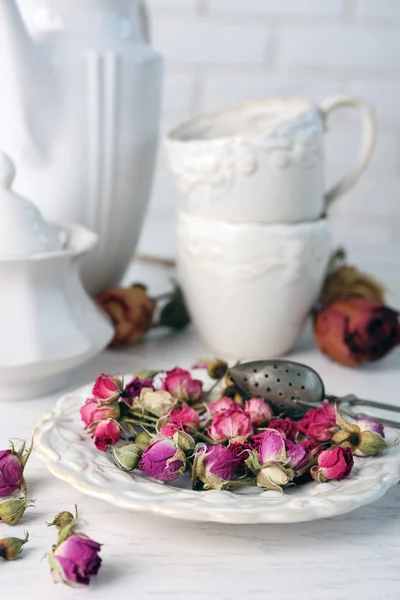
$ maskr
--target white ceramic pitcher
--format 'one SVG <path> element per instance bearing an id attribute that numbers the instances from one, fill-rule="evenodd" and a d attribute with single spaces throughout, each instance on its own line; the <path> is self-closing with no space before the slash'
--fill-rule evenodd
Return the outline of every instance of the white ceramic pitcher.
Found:
<path id="1" fill-rule="evenodd" d="M 158 136 L 162 64 L 159 56 L 148 44 L 148 25 L 142 0 L 0 0 L 0 146 L 15 159 L 20 168 L 15 188 L 21 194 L 32 198 L 48 219 L 59 222 L 79 222 L 99 234 L 99 244 L 95 252 L 84 261 L 83 278 L 92 294 L 118 282 L 132 257 L 138 238 L 150 194 Z"/>
<path id="2" fill-rule="evenodd" d="M 324 101 L 319 107 L 304 98 L 278 98 L 256 103 L 249 103 L 213 114 L 201 116 L 177 127 L 168 136 L 167 145 L 171 167 L 183 196 L 183 207 L 186 212 L 213 220 L 271 224 L 305 222 L 319 219 L 334 200 L 353 186 L 368 163 L 373 151 L 376 134 L 375 121 L 371 107 L 363 99 L 339 96 Z M 329 114 L 334 110 L 346 106 L 354 107 L 360 111 L 362 126 L 361 150 L 355 166 L 339 182 L 326 192 L 324 180 L 324 135 Z"/>

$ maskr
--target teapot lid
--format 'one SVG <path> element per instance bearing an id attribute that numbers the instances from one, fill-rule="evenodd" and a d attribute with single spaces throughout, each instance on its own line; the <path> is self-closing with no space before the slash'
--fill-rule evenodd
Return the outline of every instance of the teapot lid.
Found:
<path id="1" fill-rule="evenodd" d="M 21 259 L 48 252 L 62 250 L 62 241 L 56 229 L 45 221 L 41 213 L 34 203 L 14 193 L 11 188 L 16 173 L 13 161 L 5 154 L 0 151 L 0 259 Z"/>

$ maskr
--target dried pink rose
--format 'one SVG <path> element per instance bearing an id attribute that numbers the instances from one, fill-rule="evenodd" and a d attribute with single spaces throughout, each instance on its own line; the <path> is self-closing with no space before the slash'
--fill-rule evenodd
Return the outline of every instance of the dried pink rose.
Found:
<path id="1" fill-rule="evenodd" d="M 176 367 L 166 373 L 164 381 L 162 382 L 161 389 L 168 391 L 176 399 L 186 402 L 193 402 L 198 400 L 202 394 L 203 386 L 202 381 L 195 379 L 193 379 L 189 371 Z"/>
<path id="2" fill-rule="evenodd" d="M 253 449 L 252 445 L 248 443 L 234 442 L 229 445 L 229 448 L 238 459 L 243 467 L 246 461 Z"/>
<path id="3" fill-rule="evenodd" d="M 186 466 L 186 459 L 184 453 L 178 448 L 174 444 L 171 440 L 166 438 L 155 440 L 151 445 L 147 447 L 143 454 L 139 463 L 138 468 L 147 475 L 162 482 L 173 481 L 179 478 Z"/>
<path id="4" fill-rule="evenodd" d="M 117 401 L 120 397 L 123 390 L 123 380 L 121 374 L 114 375 L 110 374 L 101 374 L 96 380 L 92 392 L 93 397 L 97 399 L 103 403 L 107 403 Z"/>
<path id="5" fill-rule="evenodd" d="M 120 437 L 120 429 L 118 423 L 113 419 L 109 419 L 99 423 L 96 427 L 92 436 L 94 440 L 96 446 L 98 450 L 105 451 L 108 446 L 113 446 L 119 441 Z"/>
<path id="6" fill-rule="evenodd" d="M 138 377 L 133 378 L 125 387 L 121 400 L 126 402 L 131 405 L 132 399 L 140 397 L 141 391 L 145 388 L 154 390 L 154 388 L 151 380 L 147 378 L 142 379 Z"/>
<path id="7" fill-rule="evenodd" d="M 332 430 L 336 425 L 336 417 L 335 410 L 333 406 L 325 402 L 321 407 L 308 411 L 304 417 L 298 422 L 298 428 L 308 437 L 314 439 L 319 442 L 329 441 L 332 437 Z"/>
<path id="8" fill-rule="evenodd" d="M 221 489 L 224 483 L 231 481 L 235 474 L 240 462 L 231 449 L 221 445 L 209 447 L 206 450 L 202 450 L 196 463 L 197 467 L 196 474 L 199 479 L 203 482 L 206 489 Z"/>
<path id="9" fill-rule="evenodd" d="M 324 482 L 327 480 L 342 480 L 348 478 L 352 470 L 354 462 L 353 456 L 351 448 L 339 446 L 335 448 L 326 450 L 321 453 L 318 458 L 318 466 L 313 467 L 311 470 L 311 474 L 314 479 L 319 482 Z"/>
<path id="10" fill-rule="evenodd" d="M 225 396 L 207 405 L 213 415 L 217 414 L 224 414 L 236 411 L 242 412 L 244 408 L 243 405 L 238 404 L 230 397 Z"/>
<path id="11" fill-rule="evenodd" d="M 99 405 L 98 401 L 94 398 L 88 398 L 84 406 L 81 407 L 80 412 L 81 418 L 89 431 L 94 429 L 99 422 L 109 419 L 118 419 L 120 416 L 120 408 L 118 403 L 110 404 L 105 406 L 103 405 Z"/>
<path id="12" fill-rule="evenodd" d="M 285 439 L 283 435 L 275 430 L 269 429 L 262 433 L 262 441 L 259 450 L 260 461 L 262 465 L 271 462 L 284 462 L 287 460 L 285 446 Z"/>
<path id="13" fill-rule="evenodd" d="M 276 419 L 272 420 L 269 424 L 269 428 L 274 429 L 282 433 L 289 439 L 295 441 L 297 435 L 299 430 L 297 423 L 287 416 L 286 418 Z"/>
<path id="14" fill-rule="evenodd" d="M 323 451 L 323 448 L 314 440 L 310 439 L 306 439 L 306 440 L 301 441 L 300 444 L 306 451 L 308 455 L 308 456 L 312 453 L 313 456 L 316 457 Z"/>
<path id="15" fill-rule="evenodd" d="M 302 445 L 294 443 L 294 442 L 285 438 L 285 448 L 288 460 L 287 466 L 288 466 L 296 471 L 301 469 L 307 464 L 308 460 L 308 453 Z"/>
<path id="16" fill-rule="evenodd" d="M 251 424 L 255 427 L 261 427 L 267 425 L 271 421 L 273 417 L 273 413 L 271 407 L 263 399 L 259 398 L 253 398 L 247 401 L 246 401 L 244 410 L 246 415 L 249 417 Z"/>
<path id="17" fill-rule="evenodd" d="M 102 560 L 99 555 L 101 549 L 101 545 L 82 533 L 73 533 L 59 544 L 54 551 L 49 556 L 49 561 L 55 583 L 62 582 L 73 586 L 77 585 L 89 585 L 91 577 L 97 575 L 100 568 Z"/>
<path id="18" fill-rule="evenodd" d="M 23 477 L 23 469 L 20 461 L 17 456 L 14 455 L 11 450 L 2 450 L 0 453 L 0 497 L 4 497 L 10 495 L 19 488 Z"/>
<path id="19" fill-rule="evenodd" d="M 213 418 L 212 423 L 208 431 L 210 438 L 216 442 L 220 442 L 228 440 L 242 442 L 246 440 L 248 436 L 254 432 L 249 417 L 242 412 L 234 411 L 227 414 L 216 413 Z"/>
<path id="20" fill-rule="evenodd" d="M 167 416 L 167 421 L 160 430 L 160 433 L 168 437 L 172 437 L 175 432 L 179 430 L 188 431 L 188 428 L 198 428 L 200 425 L 200 418 L 198 413 L 192 408 L 187 405 L 183 405 L 181 409 L 175 409 Z"/>

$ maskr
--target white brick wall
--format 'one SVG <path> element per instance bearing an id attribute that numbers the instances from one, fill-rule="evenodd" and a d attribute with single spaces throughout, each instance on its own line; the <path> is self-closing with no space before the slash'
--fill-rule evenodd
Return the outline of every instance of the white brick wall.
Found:
<path id="1" fill-rule="evenodd" d="M 330 95 L 345 93 L 363 96 L 376 108 L 379 125 L 379 138 L 376 153 L 367 172 L 357 187 L 339 201 L 332 210 L 332 220 L 337 240 L 347 244 L 351 240 L 368 244 L 400 243 L 400 0 L 147 0 L 153 19 L 154 45 L 166 56 L 163 131 L 199 112 L 208 111 L 250 99 L 261 99 L 269 96 L 299 94 L 308 96 L 317 102 Z M 173 230 L 174 214 L 179 198 L 167 168 L 164 153 L 161 148 L 153 196 L 141 244 L 141 251 L 153 254 L 174 255 Z M 332 116 L 327 137 L 327 168 L 328 182 L 335 180 L 355 160 L 359 131 L 358 119 L 351 110 Z"/>

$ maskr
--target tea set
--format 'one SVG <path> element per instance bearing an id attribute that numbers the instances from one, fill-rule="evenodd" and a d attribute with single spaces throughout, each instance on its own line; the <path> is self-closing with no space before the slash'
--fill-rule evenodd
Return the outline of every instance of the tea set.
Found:
<path id="1" fill-rule="evenodd" d="M 0 349 L 0 383 L 8 398 L 39 395 L 61 387 L 69 371 L 105 348 L 112 337 L 112 326 L 89 297 L 119 282 L 134 252 L 150 194 L 154 168 L 160 116 L 162 60 L 150 47 L 148 18 L 142 0 L 97 0 L 93 2 L 54 0 L 0 0 L 0 88 L 0 269 L 6 282 L 0 297 L 0 316 L 3 334 Z M 179 279 L 194 323 L 207 348 L 214 354 L 235 359 L 266 359 L 286 353 L 293 347 L 321 288 L 332 248 L 328 211 L 334 200 L 354 186 L 372 156 L 377 129 L 371 107 L 361 98 L 338 96 L 316 105 L 306 98 L 274 98 L 250 103 L 195 118 L 174 128 L 165 139 L 171 168 L 182 197 L 177 220 L 177 258 Z M 360 155 L 352 169 L 334 186 L 325 192 L 324 134 L 331 111 L 349 106 L 359 110 L 362 127 Z M 15 169 L 13 159 L 19 171 L 12 191 Z"/>
<path id="2" fill-rule="evenodd" d="M 177 127 L 169 134 L 167 142 L 170 164 L 183 198 L 178 218 L 178 263 L 179 277 L 195 324 L 206 345 L 215 353 L 235 359 L 253 359 L 268 358 L 284 354 L 292 348 L 319 293 L 332 250 L 330 226 L 327 211 L 334 201 L 354 185 L 371 158 L 376 136 L 376 126 L 372 110 L 366 102 L 357 98 L 339 96 L 325 100 L 319 107 L 305 98 L 276 98 L 227 109 L 215 114 L 201 116 Z M 346 106 L 356 108 L 361 114 L 362 134 L 360 155 L 353 169 L 325 193 L 324 135 L 329 114 L 334 110 Z"/>

